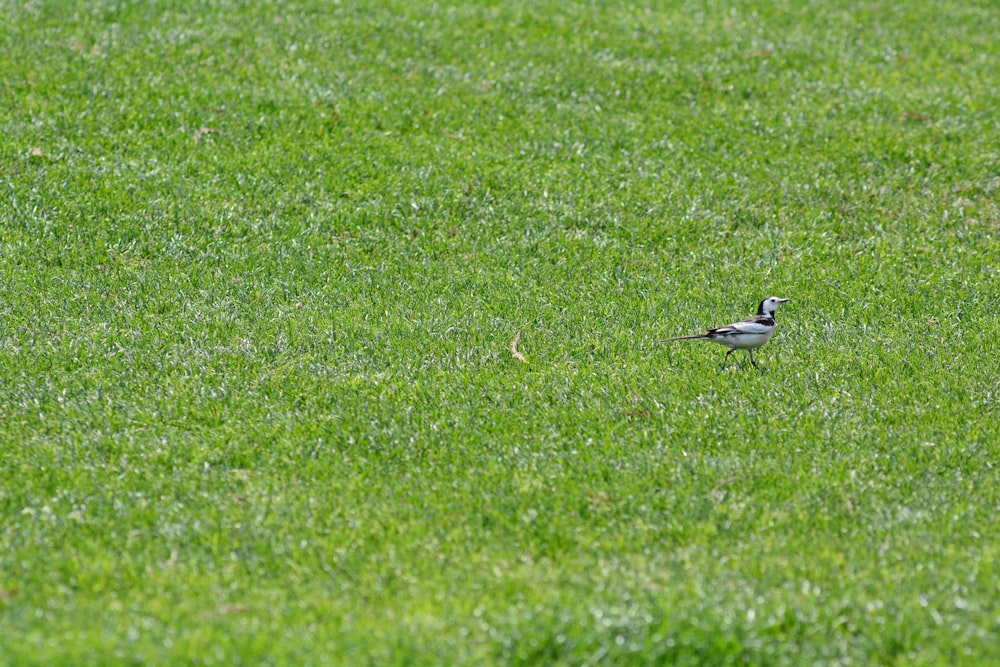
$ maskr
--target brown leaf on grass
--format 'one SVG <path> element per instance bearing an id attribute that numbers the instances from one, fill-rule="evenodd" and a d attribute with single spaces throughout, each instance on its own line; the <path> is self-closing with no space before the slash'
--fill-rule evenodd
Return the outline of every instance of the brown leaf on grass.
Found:
<path id="1" fill-rule="evenodd" d="M 613 495 L 603 492 L 588 491 L 586 495 L 590 500 L 600 504 L 609 505 L 616 501 Z"/>
<path id="2" fill-rule="evenodd" d="M 919 122 L 926 123 L 930 122 L 930 118 L 921 113 L 913 111 L 910 111 L 903 114 L 903 120 L 908 121 L 914 121 Z"/>
<path id="3" fill-rule="evenodd" d="M 210 127 L 206 126 L 203 126 L 194 133 L 194 141 L 199 142 L 205 134 L 221 134 L 221 131 L 215 128 Z"/>
<path id="4" fill-rule="evenodd" d="M 39 147 L 33 147 L 29 154 L 33 157 L 46 158 L 50 156 L 42 150 L 44 149 Z"/>
<path id="5" fill-rule="evenodd" d="M 17 596 L 21 593 L 20 589 L 14 588 L 8 589 L 0 590 L 0 601 L 6 600 Z"/>
<path id="6" fill-rule="evenodd" d="M 513 357 L 523 363 L 528 363 L 527 359 L 523 354 L 518 351 L 517 346 L 519 339 L 520 341 L 521 333 L 519 330 L 510 344 L 510 350 Z"/>

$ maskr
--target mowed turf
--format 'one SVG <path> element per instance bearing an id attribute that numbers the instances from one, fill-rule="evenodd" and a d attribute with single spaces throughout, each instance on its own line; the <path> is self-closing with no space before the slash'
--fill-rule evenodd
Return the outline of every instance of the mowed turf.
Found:
<path id="1" fill-rule="evenodd" d="M 219 2 L 0 2 L 0 618 L 0 664 L 689 665 L 982 665 L 1000 663 L 1000 541 L 997 536 L 1000 391 L 1000 8 L 994 2 L 695 2 L 633 3 Z M 769 295 L 788 297 L 771 342 L 756 353 L 761 370 L 709 343 L 660 341 L 747 317 Z"/>

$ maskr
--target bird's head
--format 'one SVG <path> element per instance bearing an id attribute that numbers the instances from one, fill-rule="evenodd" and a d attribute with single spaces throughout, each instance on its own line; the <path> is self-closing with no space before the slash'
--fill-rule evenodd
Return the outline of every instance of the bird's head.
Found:
<path id="1" fill-rule="evenodd" d="M 762 315 L 772 317 L 780 305 L 789 301 L 787 298 L 780 298 L 775 296 L 771 296 L 761 302 L 758 311 L 758 315 Z"/>

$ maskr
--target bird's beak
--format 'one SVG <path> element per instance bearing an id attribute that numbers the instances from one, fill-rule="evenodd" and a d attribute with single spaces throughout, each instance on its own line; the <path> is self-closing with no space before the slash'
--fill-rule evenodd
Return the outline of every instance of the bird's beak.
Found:
<path id="1" fill-rule="evenodd" d="M 780 298 L 777 300 L 781 303 L 785 303 L 790 301 L 790 299 L 786 298 Z"/>

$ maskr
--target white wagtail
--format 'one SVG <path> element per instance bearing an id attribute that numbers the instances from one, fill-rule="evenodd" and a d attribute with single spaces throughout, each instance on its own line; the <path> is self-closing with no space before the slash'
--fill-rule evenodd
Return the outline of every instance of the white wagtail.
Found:
<path id="1" fill-rule="evenodd" d="M 704 339 L 729 347 L 726 357 L 737 349 L 745 349 L 749 352 L 751 364 L 756 365 L 753 355 L 753 350 L 764 345 L 770 339 L 776 328 L 775 313 L 780 305 L 790 300 L 773 296 L 763 300 L 760 304 L 756 315 L 742 321 L 709 330 L 702 334 L 669 338 L 664 341 Z"/>

